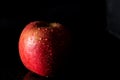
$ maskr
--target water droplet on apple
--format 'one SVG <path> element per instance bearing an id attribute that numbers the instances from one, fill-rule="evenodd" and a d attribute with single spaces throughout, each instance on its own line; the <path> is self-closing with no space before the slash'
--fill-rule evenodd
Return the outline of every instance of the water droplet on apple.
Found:
<path id="1" fill-rule="evenodd" d="M 36 30 L 35 34 L 39 33 L 37 32 Z"/>
<path id="2" fill-rule="evenodd" d="M 44 45 L 46 43 L 41 43 Z"/>
<path id="3" fill-rule="evenodd" d="M 39 40 L 42 40 L 42 38 L 39 38 Z"/>
<path id="4" fill-rule="evenodd" d="M 49 45 L 45 45 L 48 47 L 49 47 Z"/>
<path id="5" fill-rule="evenodd" d="M 52 52 L 52 50 L 48 50 L 48 52 Z"/>
<path id="6" fill-rule="evenodd" d="M 46 38 L 43 40 L 47 41 L 49 39 Z"/>
<path id="7" fill-rule="evenodd" d="M 53 32 L 53 29 L 51 29 L 51 32 Z"/>
<path id="8" fill-rule="evenodd" d="M 37 29 L 40 30 L 40 28 Z"/>
<path id="9" fill-rule="evenodd" d="M 49 30 L 47 29 L 46 27 L 45 31 Z"/>
<path id="10" fill-rule="evenodd" d="M 40 39 L 38 42 L 40 43 Z"/>
<path id="11" fill-rule="evenodd" d="M 50 56 L 52 56 L 52 53 L 50 53 Z"/>

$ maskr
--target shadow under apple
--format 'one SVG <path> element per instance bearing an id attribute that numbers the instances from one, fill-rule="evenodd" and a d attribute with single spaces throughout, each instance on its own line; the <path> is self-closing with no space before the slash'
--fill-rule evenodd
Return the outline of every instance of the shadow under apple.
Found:
<path id="1" fill-rule="evenodd" d="M 39 76 L 36 74 L 30 71 L 24 76 L 23 80 L 49 80 L 45 77 Z"/>

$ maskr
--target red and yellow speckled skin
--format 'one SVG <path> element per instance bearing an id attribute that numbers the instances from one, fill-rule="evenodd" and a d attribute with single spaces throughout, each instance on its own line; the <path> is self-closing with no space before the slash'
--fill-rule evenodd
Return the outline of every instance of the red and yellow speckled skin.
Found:
<path id="1" fill-rule="evenodd" d="M 27 25 L 25 27 L 22 32 L 20 36 L 19 43 L 19 51 L 20 57 L 22 61 L 22 62 L 26 68 L 38 74 L 38 75 L 45 76 L 53 76 L 57 68 L 60 63 L 60 60 L 63 58 L 61 57 L 64 52 L 64 50 L 67 46 L 67 45 L 69 38 L 69 33 L 67 31 L 61 24 L 57 23 L 53 23 L 49 24 L 45 22 L 39 21 L 33 21 L 35 22 L 31 22 Z"/>

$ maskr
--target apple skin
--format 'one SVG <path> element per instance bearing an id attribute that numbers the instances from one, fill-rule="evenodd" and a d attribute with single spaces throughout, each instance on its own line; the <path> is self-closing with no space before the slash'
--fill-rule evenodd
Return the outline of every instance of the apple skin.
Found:
<path id="1" fill-rule="evenodd" d="M 53 77 L 56 73 L 56 72 L 60 67 L 64 67 L 63 63 L 64 63 L 63 57 L 66 57 L 63 55 L 67 54 L 65 52 L 67 49 L 69 43 L 70 37 L 69 31 L 62 25 L 59 23 L 49 23 L 42 21 L 33 21 L 26 25 L 25 27 L 21 33 L 19 40 L 19 44 L 18 49 L 19 47 L 19 52 L 20 58 L 25 67 L 29 70 L 41 76 L 49 77 Z"/>

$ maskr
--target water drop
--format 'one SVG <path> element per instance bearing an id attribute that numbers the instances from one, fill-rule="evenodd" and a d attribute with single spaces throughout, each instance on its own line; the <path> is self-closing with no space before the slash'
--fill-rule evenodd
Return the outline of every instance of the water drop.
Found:
<path id="1" fill-rule="evenodd" d="M 52 50 L 48 50 L 48 52 L 52 52 Z"/>
<path id="2" fill-rule="evenodd" d="M 42 38 L 39 38 L 39 40 L 42 40 Z"/>
<path id="3" fill-rule="evenodd" d="M 40 43 L 40 39 L 38 42 Z"/>
<path id="4" fill-rule="evenodd" d="M 45 38 L 45 42 L 46 41 L 49 39 Z"/>
<path id="5" fill-rule="evenodd" d="M 50 53 L 50 56 L 52 56 L 52 53 Z"/>
<path id="6" fill-rule="evenodd" d="M 46 43 L 41 43 L 44 45 Z"/>
<path id="7" fill-rule="evenodd" d="M 45 30 L 47 31 L 49 29 L 46 28 Z"/>
<path id="8" fill-rule="evenodd" d="M 53 32 L 53 29 L 51 29 L 51 32 Z"/>
<path id="9" fill-rule="evenodd" d="M 40 30 L 40 28 L 37 29 Z"/>
<path id="10" fill-rule="evenodd" d="M 36 31 L 36 35 L 38 32 L 39 31 Z"/>
<path id="11" fill-rule="evenodd" d="M 37 30 L 36 32 L 33 34 L 37 34 Z"/>
<path id="12" fill-rule="evenodd" d="M 51 65 L 49 63 L 46 65 Z"/>
<path id="13" fill-rule="evenodd" d="M 49 45 L 45 45 L 48 47 L 49 47 Z"/>

